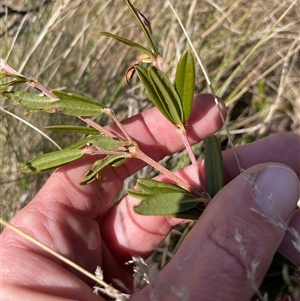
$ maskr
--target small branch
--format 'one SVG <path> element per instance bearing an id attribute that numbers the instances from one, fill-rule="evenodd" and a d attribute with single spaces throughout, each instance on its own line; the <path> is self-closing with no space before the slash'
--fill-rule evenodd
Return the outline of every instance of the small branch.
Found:
<path id="1" fill-rule="evenodd" d="M 197 52 L 182 23 L 177 13 L 172 5 L 169 0 L 167 2 L 169 5 L 180 25 L 184 33 L 191 48 L 194 53 L 199 65 L 200 65 L 201 69 L 202 70 L 208 85 L 214 98 L 217 108 L 218 108 L 220 117 L 225 128 L 226 133 L 233 153 L 238 167 L 240 172 L 244 171 L 243 170 L 240 164 L 235 148 L 224 117 L 221 110 L 219 101 L 217 98 L 214 90 L 207 72 Z"/>
<path id="2" fill-rule="evenodd" d="M 56 96 L 43 86 L 36 80 L 31 78 L 28 78 L 22 75 L 22 74 L 11 67 L 2 59 L 0 59 L 0 72 L 6 75 L 7 76 L 17 78 L 21 78 L 30 86 L 38 90 L 44 94 L 46 96 L 47 96 L 52 99 L 58 99 L 57 96 Z"/>
<path id="3" fill-rule="evenodd" d="M 198 183 L 201 188 L 203 191 L 207 191 L 207 188 L 204 180 L 201 174 L 201 172 L 196 158 L 187 137 L 186 128 L 185 130 L 184 126 L 179 126 L 178 131 L 179 134 L 182 140 L 187 151 L 188 155 L 190 159 L 195 172 L 195 178 L 198 179 Z"/>
<path id="4" fill-rule="evenodd" d="M 128 133 L 127 132 L 124 127 L 118 119 L 112 110 L 108 108 L 106 108 L 102 111 L 106 114 L 111 118 L 113 119 L 113 120 L 119 128 L 123 134 L 126 140 L 130 141 L 132 140 Z"/>
<path id="5" fill-rule="evenodd" d="M 132 158 L 136 158 L 141 160 L 143 161 L 157 170 L 173 181 L 181 187 L 186 190 L 198 197 L 202 198 L 206 198 L 206 194 L 202 192 L 201 192 L 192 186 L 184 180 L 176 175 L 176 174 L 172 172 L 151 158 L 141 151 L 137 145 L 135 145 L 133 150 L 129 150 L 132 156 Z"/>
<path id="6" fill-rule="evenodd" d="M 103 127 L 92 120 L 88 118 L 77 116 L 78 118 L 95 129 L 102 133 L 103 135 L 115 138 L 119 138 L 118 137 Z"/>

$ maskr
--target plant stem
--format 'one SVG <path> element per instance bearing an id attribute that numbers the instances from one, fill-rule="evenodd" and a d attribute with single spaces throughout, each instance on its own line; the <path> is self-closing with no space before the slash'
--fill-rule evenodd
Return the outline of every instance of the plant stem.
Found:
<path id="1" fill-rule="evenodd" d="M 105 115 L 106 114 L 113 119 L 113 120 L 119 128 L 125 137 L 125 138 L 127 141 L 131 141 L 132 140 L 131 138 L 120 121 L 118 119 L 112 110 L 108 108 L 105 108 L 104 111 Z"/>
<path id="2" fill-rule="evenodd" d="M 240 172 L 244 171 L 243 170 L 241 166 L 233 143 L 232 138 L 229 132 L 229 130 L 222 112 L 221 110 L 219 101 L 216 95 L 209 77 L 207 72 L 190 38 L 185 29 L 183 24 L 180 19 L 172 4 L 171 4 L 169 0 L 167 2 L 173 12 L 181 27 L 193 52 L 199 64 L 204 75 L 208 85 L 214 98 L 216 105 L 219 111 L 220 116 L 226 132 L 233 153 L 238 167 Z"/>
<path id="3" fill-rule="evenodd" d="M 195 172 L 195 179 L 198 179 L 199 182 L 198 183 L 201 188 L 203 191 L 207 191 L 207 188 L 204 180 L 201 174 L 201 172 L 196 158 L 187 137 L 186 128 L 185 130 L 184 126 L 180 126 L 179 125 L 178 132 L 182 140 L 187 151 L 188 155 L 190 159 Z"/>
<path id="4" fill-rule="evenodd" d="M 141 151 L 137 144 L 136 146 L 135 144 L 134 149 L 130 150 L 130 152 L 133 158 L 136 158 L 141 160 L 153 167 L 160 172 L 172 180 L 181 187 L 186 190 L 198 197 L 202 198 L 206 198 L 206 197 L 205 193 L 201 192 L 192 186 L 184 180 L 176 175 L 176 174 L 172 172 L 151 158 Z"/>
<path id="5" fill-rule="evenodd" d="M 78 118 L 95 129 L 102 133 L 103 135 L 115 138 L 117 138 L 117 136 L 113 134 L 109 131 L 92 120 L 88 118 L 77 116 Z"/>

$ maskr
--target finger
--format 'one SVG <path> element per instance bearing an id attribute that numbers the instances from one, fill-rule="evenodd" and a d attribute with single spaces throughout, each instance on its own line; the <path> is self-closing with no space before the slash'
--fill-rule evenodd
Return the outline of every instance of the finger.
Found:
<path id="1" fill-rule="evenodd" d="M 220 191 L 211 202 L 170 262 L 154 281 L 153 285 L 158 295 L 156 295 L 157 300 L 166 300 L 165 296 L 173 300 L 182 300 L 188 291 L 188 300 L 249 300 L 255 292 L 255 288 L 259 286 L 281 241 L 284 234 L 282 224 L 286 224 L 299 198 L 299 182 L 297 176 L 287 166 L 271 163 L 254 166 L 236 178 Z M 149 286 L 143 294 L 150 296 L 153 292 L 149 292 L 152 286 Z M 146 298 L 139 296 L 143 300 L 151 300 Z"/>
<path id="2" fill-rule="evenodd" d="M 267 162 L 278 162 L 287 165 L 294 170 L 296 174 L 300 175 L 300 162 L 299 158 L 300 148 L 300 136 L 293 133 L 281 133 L 272 135 L 252 143 L 235 148 L 238 159 L 242 168 L 246 169 L 254 165 Z M 223 152 L 223 157 L 226 180 L 228 182 L 237 176 L 240 172 L 232 149 Z"/>
<path id="3" fill-rule="evenodd" d="M 120 261 L 128 261 L 133 253 L 145 257 L 149 256 L 155 246 L 159 245 L 175 225 L 182 222 L 181 220 L 168 218 L 163 216 L 144 216 L 135 214 L 132 207 L 141 201 L 128 196 L 114 206 L 101 222 L 102 234 L 108 245 L 113 246 L 112 248 L 119 257 Z M 300 150 L 300 136 L 293 134 L 277 134 L 241 147 L 236 148 L 237 154 L 243 168 L 248 168 L 256 164 L 268 162 L 277 162 L 285 164 L 293 169 L 300 176 L 300 170 L 299 156 Z M 227 182 L 239 175 L 239 172 L 232 150 L 228 150 L 223 153 L 225 171 Z M 190 182 L 190 175 L 193 175 L 193 168 L 190 166 L 178 172 L 180 176 Z M 203 169 L 203 162 L 201 162 L 201 168 Z M 161 176 L 159 179 L 164 180 Z"/>

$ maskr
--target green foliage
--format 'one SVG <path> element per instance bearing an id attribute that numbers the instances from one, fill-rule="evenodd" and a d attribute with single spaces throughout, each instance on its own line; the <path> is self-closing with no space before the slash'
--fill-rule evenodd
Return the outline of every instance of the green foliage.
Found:
<path id="1" fill-rule="evenodd" d="M 81 95 L 74 93 L 67 92 L 61 91 L 52 91 L 53 94 L 57 96 L 59 100 L 52 102 L 44 107 L 42 108 L 45 112 L 50 113 L 57 113 L 55 112 L 62 113 L 67 115 L 76 116 L 95 116 L 99 115 L 103 113 L 103 106 L 99 103 L 95 101 Z"/>
<path id="2" fill-rule="evenodd" d="M 128 194 L 134 197 L 142 200 L 140 204 L 134 207 L 135 212 L 142 215 L 166 215 L 174 217 L 197 219 L 200 215 L 202 211 L 196 208 L 202 200 L 174 184 L 165 183 L 151 179 L 138 179 L 135 189 L 129 189 Z"/>
<path id="3" fill-rule="evenodd" d="M 28 109 L 32 112 L 36 111 L 43 110 L 47 105 L 57 101 L 57 100 L 43 95 L 39 95 L 35 93 L 30 92 L 16 91 L 5 91 L 1 94 L 7 98 L 7 99 L 16 101 Z"/>
<path id="4" fill-rule="evenodd" d="M 156 90 L 151 80 L 147 69 L 141 66 L 136 66 L 135 68 L 140 79 L 147 92 L 151 99 L 153 103 L 157 108 L 165 117 L 167 119 L 172 123 L 175 123 L 174 119 L 170 115 L 168 110 L 166 107 L 166 102 L 160 98 L 156 91 Z M 175 112 L 176 114 L 176 109 Z"/>
<path id="5" fill-rule="evenodd" d="M 81 117 L 90 127 L 74 125 L 58 125 L 45 127 L 49 130 L 54 131 L 74 132 L 85 137 L 59 151 L 51 152 L 40 156 L 30 161 L 20 169 L 24 172 L 42 171 L 57 167 L 77 160 L 85 156 L 98 154 L 93 165 L 80 184 L 84 185 L 96 180 L 101 180 L 101 171 L 107 167 L 118 167 L 131 157 L 143 158 L 136 142 L 124 139 L 127 135 L 117 136 L 98 126 L 93 127 L 93 121 L 86 118 L 107 114 L 106 108 L 93 98 L 59 90 L 48 90 L 35 80 L 24 76 L 3 63 L 0 68 L 0 79 L 13 78 L 0 85 L 0 94 L 10 101 L 16 101 L 32 112 L 41 111 Z M 175 37 L 176 47 L 171 50 L 174 54 L 169 57 L 169 65 L 174 64 L 176 72 L 174 85 L 163 70 L 162 58 L 154 42 L 150 23 L 144 15 L 132 5 L 131 1 L 125 0 L 148 43 L 149 49 L 127 38 L 107 32 L 101 32 L 100 36 L 109 37 L 130 47 L 142 54 L 128 69 L 129 74 L 126 78 L 131 79 L 135 71 L 155 106 L 173 125 L 185 127 L 191 113 L 195 88 L 199 90 L 200 83 L 195 84 L 195 66 L 193 56 L 189 50 L 185 51 L 177 65 L 174 58 L 177 50 L 181 51 L 176 30 L 171 35 Z M 240 41 L 235 36 L 228 42 L 218 27 L 213 27 L 216 34 L 215 39 L 205 39 L 204 32 L 194 31 L 195 41 L 201 44 L 200 50 L 204 48 L 217 56 L 207 55 L 207 65 L 212 74 L 221 96 L 227 97 L 226 102 L 233 106 L 256 82 L 260 100 L 252 103 L 249 110 L 260 112 L 260 116 L 265 115 L 271 107 L 267 98 L 267 81 L 259 79 L 255 72 L 249 74 L 249 70 L 255 70 L 250 66 L 244 68 L 247 76 L 240 78 L 242 68 L 253 59 L 256 69 L 257 61 L 262 57 L 266 58 L 261 74 L 269 68 L 269 73 L 273 73 L 273 65 L 277 64 L 276 56 L 267 55 L 270 48 L 269 37 L 277 22 L 266 31 L 262 39 L 260 33 L 255 32 L 265 21 L 264 17 L 254 26 L 249 26 L 250 30 L 243 34 Z M 168 184 L 148 179 L 139 179 L 136 188 L 128 191 L 131 196 L 141 199 L 140 204 L 134 208 L 135 212 L 145 215 L 166 215 L 179 218 L 198 219 L 209 201 L 207 198 L 203 199 L 176 181 L 176 177 L 171 179 L 177 184 Z M 116 89 L 114 85 L 108 93 L 100 88 L 99 72 L 91 76 L 81 71 L 85 63 L 85 52 L 79 59 L 76 52 L 74 62 L 80 62 L 78 69 L 74 70 L 72 61 L 61 73 L 65 75 L 64 79 L 56 81 L 56 86 L 64 86 L 66 79 L 69 86 L 73 84 L 82 89 L 89 89 L 90 95 L 97 95 L 97 99 L 106 93 L 115 96 L 121 85 Z M 206 139 L 205 162 L 207 193 L 213 196 L 224 186 L 224 173 L 220 146 L 215 136 Z M 292 280 L 287 284 L 282 276 L 282 267 L 287 265 L 290 275 L 295 271 L 295 265 L 276 255 L 260 289 L 264 292 L 268 292 L 270 300 L 275 300 L 289 286 L 294 285 Z M 89 44 L 90 54 L 97 59 L 87 66 L 95 66 L 100 61 L 104 66 L 105 72 L 115 81 L 115 66 L 116 56 L 111 59 L 107 56 L 99 61 L 98 52 L 102 50 Z M 14 90 L 23 82 L 36 89 L 42 94 Z M 39 74 L 34 65 L 48 56 L 41 52 L 41 57 L 32 56 L 34 63 L 29 70 L 34 74 Z M 232 28 L 237 27 L 237 32 L 241 31 L 238 26 L 243 15 L 238 13 L 236 18 L 231 18 Z M 51 73 L 56 74 L 53 70 L 49 71 L 47 67 L 55 61 L 44 65 L 43 79 L 51 78 Z M 286 61 L 290 60 L 290 54 L 294 51 L 291 46 L 285 56 L 282 49 L 277 50 L 281 58 L 286 56 Z M 29 46 L 28 54 L 19 69 L 23 69 L 29 63 L 31 55 Z M 254 56 L 266 41 L 266 54 Z M 72 41 L 65 51 L 72 50 L 74 37 L 69 34 L 65 37 Z M 239 124 L 233 117 L 234 127 L 238 128 L 245 124 L 243 120 Z M 202 27 L 208 26 L 212 20 L 204 18 Z M 122 62 L 122 58 L 118 47 L 117 59 Z M 227 52 L 228 44 L 235 43 L 236 39 L 236 44 Z M 272 15 L 273 6 L 268 9 L 267 15 Z M 151 64 L 146 69 L 141 63 Z M 292 97 L 284 97 L 288 99 L 297 98 L 294 93 Z M 290 94 L 298 90 L 290 88 Z M 153 166 L 161 171 L 159 164 Z M 65 65 L 66 60 L 57 60 Z M 281 78 L 275 71 L 275 78 Z M 118 124 L 120 131 L 124 133 L 122 127 Z M 227 5 L 231 9 L 231 0 Z M 21 49 L 18 53 L 27 53 Z M 165 32 L 162 26 L 161 35 Z M 83 36 L 85 31 L 77 35 Z M 255 117 L 256 122 L 261 117 Z M 172 173 L 167 175 L 172 178 Z M 55 44 L 53 40 L 49 44 Z M 45 43 L 44 47 L 50 47 Z M 58 49 L 64 49 L 61 45 Z M 274 86 L 272 79 L 272 91 Z M 272 286 L 276 281 L 276 287 Z M 95 13 L 97 19 L 99 14 Z M 91 18 L 86 16 L 85 20 Z"/>
<path id="6" fill-rule="evenodd" d="M 97 130 L 93 128 L 89 128 L 85 126 L 67 125 L 54 125 L 50 126 L 45 126 L 44 128 L 50 131 L 67 132 L 72 132 L 79 133 L 87 135 L 91 135 L 99 133 L 98 132 Z"/>
<path id="7" fill-rule="evenodd" d="M 108 156 L 105 156 L 105 158 L 98 160 L 95 161 L 92 167 L 85 175 L 84 180 L 79 184 L 84 185 L 85 185 L 90 183 L 96 180 L 100 180 L 100 173 L 102 169 L 108 166 L 115 167 L 119 166 L 124 163 L 125 163 L 126 159 L 126 155 L 125 157 L 123 153 L 119 153 L 121 154 L 116 154 Z"/>
<path id="8" fill-rule="evenodd" d="M 57 151 L 44 154 L 28 162 L 21 168 L 21 172 L 34 172 L 43 171 L 58 167 L 74 161 L 79 159 L 79 158 L 83 157 L 84 153 L 84 152 L 78 149 L 66 149 L 58 151 Z"/>
<path id="9" fill-rule="evenodd" d="M 157 108 L 163 107 L 166 113 L 170 118 L 169 120 L 175 125 L 182 124 L 183 116 L 182 105 L 181 107 L 180 99 L 173 85 L 166 75 L 165 73 L 153 66 L 149 68 L 149 78 L 152 85 L 157 95 L 160 104 Z"/>
<path id="10" fill-rule="evenodd" d="M 139 25 L 143 31 L 153 54 L 154 54 L 156 58 L 159 54 L 151 36 L 151 31 L 152 33 L 151 27 L 149 22 L 145 17 L 145 16 L 141 14 L 141 12 L 136 9 L 129 0 L 126 0 L 126 2 L 135 18 Z"/>
<path id="11" fill-rule="evenodd" d="M 206 138 L 205 149 L 205 166 L 206 180 L 207 188 L 209 193 L 212 197 L 216 195 L 219 190 L 224 187 L 225 181 L 223 163 L 220 145 L 215 135 Z"/>
<path id="12" fill-rule="evenodd" d="M 137 65 L 135 68 L 140 79 L 147 91 L 153 103 L 170 122 L 178 126 L 186 123 L 190 116 L 192 108 L 194 94 L 195 76 L 195 67 L 193 57 L 190 51 L 186 51 L 181 58 L 177 67 L 175 87 L 171 82 L 165 73 L 159 69 L 153 66 L 148 69 Z"/>
<path id="13" fill-rule="evenodd" d="M 125 38 L 117 35 L 112 34 L 108 32 L 102 32 L 98 35 L 101 36 L 106 36 L 114 39 L 126 45 L 139 51 L 140 52 L 145 54 L 149 56 L 150 57 L 152 57 L 152 52 L 150 51 L 146 48 L 139 44 Z"/>
<path id="14" fill-rule="evenodd" d="M 193 56 L 190 51 L 186 51 L 181 58 L 177 66 L 175 84 L 176 90 L 180 98 L 182 104 L 183 112 L 183 122 L 187 122 L 191 114 L 194 95 L 195 85 L 195 65 L 194 61 Z"/>

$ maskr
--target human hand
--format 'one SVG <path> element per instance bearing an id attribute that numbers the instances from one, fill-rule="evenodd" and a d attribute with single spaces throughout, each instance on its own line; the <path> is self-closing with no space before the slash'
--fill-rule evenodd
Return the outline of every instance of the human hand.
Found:
<path id="1" fill-rule="evenodd" d="M 227 184 L 211 202 L 170 263 L 160 274 L 153 285 L 132 296 L 132 300 L 150 300 L 154 295 L 159 300 L 185 300 L 178 293 L 190 294 L 188 300 L 247 300 L 255 293 L 246 275 L 246 269 L 239 254 L 240 250 L 235 238 L 236 230 L 242 235 L 244 248 L 247 252 L 245 263 L 247 267 L 253 259 L 260 262 L 257 271 L 257 284 L 261 281 L 285 233 L 261 215 L 250 209 L 263 210 L 253 199 L 253 186 L 250 179 L 255 180 L 263 170 L 273 170 L 275 181 L 283 173 L 281 180 L 277 182 L 275 187 L 263 186 L 276 193 L 276 197 L 285 197 L 284 206 L 277 206 L 278 214 L 284 219 L 292 213 L 299 196 L 299 184 L 297 179 L 287 166 L 294 170 L 296 174 L 300 175 L 299 150 L 299 136 L 288 134 L 273 136 L 237 149 L 238 155 L 246 174 L 240 175 L 230 150 L 223 153 Z M 102 267 L 107 283 L 113 278 L 119 279 L 130 288 L 132 284 L 132 271 L 123 263 L 131 259 L 131 255 L 148 256 L 156 245 L 160 243 L 174 225 L 182 221 L 165 217 L 138 216 L 131 209 L 138 201 L 128 197 L 110 208 L 111 204 L 121 188 L 124 180 L 143 166 L 142 162 L 133 160 L 116 169 L 107 169 L 100 182 L 95 182 L 85 186 L 78 185 L 94 158 L 87 157 L 56 170 L 33 200 L 13 218 L 12 223 L 39 240 L 93 273 L 97 265 Z M 104 300 L 92 293 L 90 281 L 50 255 L 39 249 L 10 230 L 6 229 L 1 236 L 2 286 L 2 300 L 43 300 L 47 301 L 68 300 Z M 124 122 L 126 129 L 146 153 L 158 160 L 183 148 L 181 141 L 174 132 L 174 128 L 154 108 Z M 189 122 L 189 131 L 192 142 L 198 141 L 215 132 L 222 125 L 212 97 L 208 95 L 196 96 L 193 113 Z M 291 238 L 286 235 L 282 248 L 299 265 L 298 253 L 291 246 Z M 193 184 L 193 179 L 188 177 L 193 172 L 189 167 L 177 173 Z M 300 230 L 297 220 L 299 211 L 293 213 L 289 225 Z M 279 168 L 277 162 L 287 165 L 283 169 Z"/>

